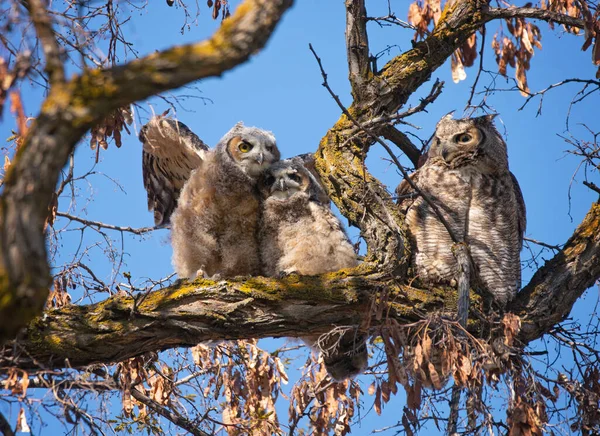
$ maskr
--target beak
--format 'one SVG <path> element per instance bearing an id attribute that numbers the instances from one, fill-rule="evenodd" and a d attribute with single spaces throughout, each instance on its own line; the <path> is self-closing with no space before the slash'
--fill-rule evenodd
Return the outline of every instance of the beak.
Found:
<path id="1" fill-rule="evenodd" d="M 260 165 L 262 165 L 264 161 L 264 154 L 262 153 L 258 153 L 255 158 L 257 163 Z"/>
<path id="2" fill-rule="evenodd" d="M 277 185 L 277 189 L 282 190 L 280 191 L 285 191 L 285 183 L 283 179 L 280 179 Z"/>

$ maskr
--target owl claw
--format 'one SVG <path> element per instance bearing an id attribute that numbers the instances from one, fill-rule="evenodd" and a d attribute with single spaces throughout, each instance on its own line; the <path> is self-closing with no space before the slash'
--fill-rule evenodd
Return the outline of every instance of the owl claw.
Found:
<path id="1" fill-rule="evenodd" d="M 194 280 L 200 278 L 204 279 L 208 279 L 210 278 L 206 272 L 201 268 L 199 269 L 198 269 L 194 277 Z"/>
<path id="2" fill-rule="evenodd" d="M 289 271 L 280 271 L 278 274 L 278 278 L 281 279 L 282 279 L 294 274 L 298 275 L 298 273 L 296 270 L 293 270 Z"/>

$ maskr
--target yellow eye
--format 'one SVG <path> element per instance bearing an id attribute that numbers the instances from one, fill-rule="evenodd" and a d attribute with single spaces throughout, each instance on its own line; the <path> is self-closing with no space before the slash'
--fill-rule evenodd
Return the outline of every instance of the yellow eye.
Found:
<path id="1" fill-rule="evenodd" d="M 241 142 L 238 147 L 239 149 L 242 153 L 246 153 L 250 151 L 253 147 L 252 145 L 246 142 Z"/>
<path id="2" fill-rule="evenodd" d="M 457 135 L 456 141 L 459 143 L 466 143 L 470 142 L 473 138 L 474 137 L 470 134 L 468 133 L 465 133 Z"/>

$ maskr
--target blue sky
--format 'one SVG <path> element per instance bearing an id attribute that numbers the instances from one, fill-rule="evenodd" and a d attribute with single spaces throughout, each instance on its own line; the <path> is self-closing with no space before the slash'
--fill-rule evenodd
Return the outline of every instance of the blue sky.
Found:
<path id="1" fill-rule="evenodd" d="M 344 1 L 300 0 L 286 15 L 265 49 L 245 64 L 219 78 L 205 80 L 193 85 L 198 88 L 173 91 L 175 95 L 194 95 L 205 99 L 188 98 L 175 115 L 211 146 L 238 121 L 274 131 L 283 158 L 316 150 L 320 139 L 339 117 L 341 111 L 324 88 L 318 67 L 307 45 L 311 43 L 321 58 L 331 86 L 347 106 L 351 103 L 344 40 L 345 18 Z M 527 206 L 527 236 L 553 244 L 565 242 L 597 196 L 582 185 L 583 171 L 574 176 L 580 161 L 564 152 L 570 147 L 557 134 L 564 134 L 568 104 L 580 88 L 568 85 L 545 95 L 541 116 L 536 116 L 540 99 L 533 99 L 522 111 L 518 110 L 526 100 L 517 92 L 495 92 L 486 102 L 498 113 L 497 126 L 507 141 L 511 168 L 520 183 Z M 81 197 L 72 213 L 91 219 L 122 226 L 141 227 L 152 225 L 152 214 L 146 210 L 146 195 L 142 184 L 141 147 L 136 134 L 152 112 L 161 113 L 168 107 L 162 99 L 153 98 L 140 104 L 147 112 L 137 110 L 131 136 L 125 136 L 120 150 L 111 143 L 94 169 L 119 182 L 122 189 L 100 174 L 91 178 L 92 185 L 79 184 Z M 198 25 L 181 34 L 180 29 L 184 18 L 181 9 L 168 7 L 163 0 L 134 13 L 127 27 L 129 38 L 141 56 L 173 45 L 200 40 L 210 35 L 217 26 L 203 2 Z M 545 23 L 538 23 L 543 33 L 543 51 L 536 50 L 528 77 L 533 92 L 566 78 L 576 77 L 593 79 L 596 72 L 590 53 L 579 51 L 584 38 L 550 30 Z M 444 65 L 409 101 L 413 105 L 428 92 L 435 77 L 446 82 L 444 92 L 428 110 L 408 120 L 421 130 L 407 129 L 425 139 L 431 135 L 438 120 L 453 109 L 461 116 L 477 71 L 467 68 L 468 79 L 456 85 L 452 82 L 449 65 Z M 147 277 L 156 279 L 172 273 L 167 230 L 159 230 L 144 238 L 124 236 L 126 270 L 139 284 Z M 412 31 L 396 27 L 381 27 L 371 22 L 368 28 L 371 52 L 376 54 L 392 44 L 388 54 L 378 61 L 380 68 L 388 58 L 411 48 Z M 582 139 L 591 139 L 577 123 L 585 123 L 593 130 L 599 130 L 597 94 L 571 108 L 571 132 Z M 385 161 L 386 155 L 378 146 L 374 146 L 367 159 L 369 170 L 393 190 L 402 177 Z M 397 402 L 385 408 L 382 418 L 371 412 L 353 434 L 367 434 L 369 430 L 396 423 L 402 405 Z M 91 249 L 88 259 L 105 281 L 123 281 L 122 277 L 110 277 L 110 264 L 103 260 L 103 250 Z M 76 174 L 93 166 L 95 155 L 89 148 L 87 137 L 76 153 Z M 72 232 L 61 239 L 61 261 L 68 260 L 79 244 L 79 233 Z M 583 319 L 597 300 L 597 292 L 594 288 L 576 307 L 572 317 Z M 485 69 L 497 71 L 490 44 L 499 22 L 487 26 Z M 29 90 L 23 95 L 27 115 L 35 116 L 40 102 L 40 93 Z M 372 1 L 367 3 L 370 17 L 387 14 L 387 2 Z M 0 138 L 8 137 L 12 119 L 6 115 L 0 129 Z M 398 18 L 405 19 L 408 5 L 408 1 L 395 9 Z M 496 86 L 507 89 L 513 86 L 500 77 Z M 479 85 L 489 85 L 490 76 L 483 73 Z M 66 211 L 69 199 L 60 199 L 59 210 Z M 531 271 L 524 271 L 524 284 L 531 275 Z M 600 184 L 596 173 L 588 179 Z M 371 399 L 366 396 L 365 407 L 370 409 Z M 356 239 L 358 232 L 349 228 L 351 236 Z M 370 380 L 365 379 L 363 387 L 365 394 Z M 571 183 L 571 200 L 567 192 Z M 267 348 L 276 344 L 266 341 Z M 281 410 L 285 417 L 287 404 Z"/>

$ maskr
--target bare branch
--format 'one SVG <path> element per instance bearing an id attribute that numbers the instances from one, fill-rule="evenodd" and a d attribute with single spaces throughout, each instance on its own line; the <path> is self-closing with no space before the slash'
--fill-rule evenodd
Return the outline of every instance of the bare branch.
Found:
<path id="1" fill-rule="evenodd" d="M 52 23 L 49 15 L 44 5 L 41 0 L 23 0 L 23 3 L 28 10 L 36 31 L 38 37 L 41 43 L 45 58 L 45 70 L 48 75 L 50 83 L 61 82 L 65 81 L 64 66 L 61 57 L 61 49 L 59 45 L 52 29 Z"/>
<path id="2" fill-rule="evenodd" d="M 585 20 L 573 17 L 563 14 L 539 8 L 525 7 L 511 7 L 509 8 L 490 8 L 483 13 L 487 16 L 486 22 L 491 19 L 514 18 L 519 17 L 536 19 L 561 24 L 572 27 L 584 29 L 585 25 Z"/>
<path id="3" fill-rule="evenodd" d="M 175 408 L 169 409 L 161 405 L 144 394 L 138 389 L 134 387 L 131 390 L 131 394 L 135 399 L 144 404 L 157 413 L 164 417 L 177 426 L 187 431 L 194 436 L 210 436 L 209 434 L 198 428 L 198 424 L 190 421 L 180 414 L 173 409 Z"/>
<path id="4" fill-rule="evenodd" d="M 352 89 L 352 93 L 355 99 L 360 99 L 362 94 L 366 92 L 365 83 L 368 83 L 368 76 L 370 71 L 369 58 L 369 47 L 366 26 L 367 18 L 365 4 L 365 0 L 346 0 L 346 43 L 349 72 L 349 78 Z"/>
<path id="5" fill-rule="evenodd" d="M 94 221 L 85 219 L 65 213 L 61 212 L 56 212 L 56 216 L 57 216 L 69 219 L 69 220 L 79 222 L 87 226 L 89 226 L 111 230 L 132 233 L 138 235 L 144 234 L 156 230 L 156 227 L 150 227 L 134 228 L 127 226 L 117 226 L 103 223 L 98 221 Z"/>
<path id="6" fill-rule="evenodd" d="M 508 310 L 520 316 L 530 318 L 531 322 L 524 322 L 520 336 L 525 343 L 540 336 L 554 325 L 564 320 L 569 314 L 576 300 L 591 286 L 600 278 L 600 204 L 594 203 L 587 215 L 560 252 L 537 271 L 527 286 L 519 293 L 514 301 L 509 305 Z"/>
<path id="7" fill-rule="evenodd" d="M 583 181 L 583 183 L 585 186 L 599 194 L 600 194 L 600 187 L 599 187 L 595 184 L 593 182 Z"/>

